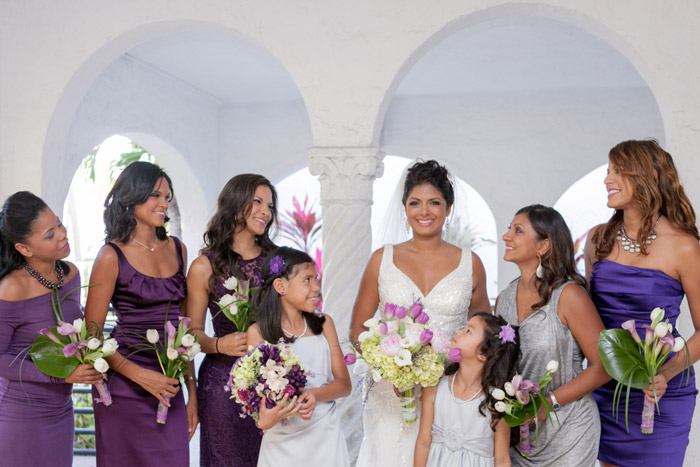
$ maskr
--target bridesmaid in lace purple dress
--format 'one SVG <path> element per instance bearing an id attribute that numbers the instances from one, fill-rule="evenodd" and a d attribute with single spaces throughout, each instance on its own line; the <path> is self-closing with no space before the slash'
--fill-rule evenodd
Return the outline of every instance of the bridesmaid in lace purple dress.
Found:
<path id="1" fill-rule="evenodd" d="M 204 236 L 205 244 L 200 256 L 192 263 L 187 279 L 188 295 L 187 314 L 192 320 L 192 327 L 198 335 L 203 352 L 207 354 L 199 370 L 198 398 L 201 427 L 200 438 L 200 465 L 204 467 L 215 466 L 253 466 L 257 465 L 261 436 L 252 419 L 240 417 L 240 408 L 223 389 L 235 360 L 247 351 L 246 333 L 239 331 L 233 323 L 227 319 L 216 304 L 224 294 L 231 293 L 222 284 L 230 276 L 250 282 L 250 287 L 258 287 L 261 282 L 261 267 L 265 255 L 275 247 L 269 237 L 269 231 L 276 219 L 277 196 L 274 187 L 264 176 L 252 174 L 240 174 L 229 180 L 219 195 L 216 212 L 210 221 Z M 207 307 L 213 318 L 214 336 L 210 337 L 204 332 Z"/>
<path id="2" fill-rule="evenodd" d="M 697 394 L 694 371 L 691 366 L 690 375 L 681 375 L 686 355 L 693 365 L 700 357 L 700 280 L 700 246 L 695 212 L 681 184 L 672 157 L 653 140 L 643 141 L 625 141 L 612 148 L 609 154 L 608 174 L 604 181 L 608 195 L 607 206 L 616 210 L 610 220 L 592 230 L 586 248 L 586 271 L 589 278 L 591 295 L 606 328 L 619 328 L 623 322 L 634 318 L 639 335 L 645 336 L 644 325 L 651 324 L 650 311 L 661 306 L 673 327 L 674 336 L 679 336 L 675 321 L 681 312 L 680 305 L 685 293 L 696 332 L 687 338 L 687 349 L 682 350 L 666 363 L 654 380 L 660 412 L 655 413 L 653 434 L 642 434 L 640 427 L 644 397 L 651 402 L 655 396 L 651 384 L 644 390 L 632 389 L 629 398 L 629 434 L 623 416 L 615 416 L 613 412 L 614 380 L 594 392 L 601 418 L 601 436 L 598 459 L 603 467 L 616 465 L 633 466 L 659 465 L 678 467 L 683 465 Z M 619 410 L 624 410 L 624 401 Z"/>
<path id="3" fill-rule="evenodd" d="M 24 353 L 38 335 L 39 330 L 57 325 L 51 303 L 53 289 L 57 291 L 60 298 L 66 297 L 62 309 L 65 320 L 71 323 L 82 316 L 79 299 L 80 276 L 75 266 L 62 261 L 70 252 L 65 226 L 40 198 L 28 192 L 18 192 L 8 198 L 0 214 L 0 447 L 1 465 L 14 466 L 27 465 L 69 467 L 72 463 L 74 421 L 71 397 L 72 383 L 96 383 L 102 376 L 90 365 L 79 365 L 66 379 L 44 375 Z"/>
<path id="4" fill-rule="evenodd" d="M 185 299 L 185 278 L 186 250 L 179 240 L 168 236 L 163 226 L 167 220 L 166 211 L 172 196 L 171 180 L 160 167 L 146 162 L 134 162 L 123 171 L 106 199 L 104 217 L 108 242 L 99 252 L 92 271 L 86 309 L 86 320 L 103 327 L 110 301 L 114 306 L 117 316 L 117 324 L 111 334 L 119 343 L 118 352 L 107 358 L 111 369 L 108 382 L 113 399 L 111 407 L 95 403 L 97 466 L 139 466 L 146 465 L 189 466 L 189 440 L 194 432 L 197 422 L 196 390 L 193 364 L 185 378 L 189 395 L 186 407 L 179 380 L 163 376 L 154 352 L 141 349 L 148 329 L 157 329 L 162 338 L 166 319 L 177 326 L 181 302 Z M 170 407 L 166 424 L 157 424 L 156 414 L 159 401 Z"/>

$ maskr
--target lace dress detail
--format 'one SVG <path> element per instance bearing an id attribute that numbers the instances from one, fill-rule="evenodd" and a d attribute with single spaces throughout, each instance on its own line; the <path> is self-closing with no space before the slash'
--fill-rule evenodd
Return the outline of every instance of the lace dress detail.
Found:
<path id="1" fill-rule="evenodd" d="M 393 245 L 385 245 L 378 280 L 379 302 L 378 315 L 383 317 L 383 311 L 386 303 L 409 305 L 417 299 L 421 302 L 426 313 L 430 316 L 429 325 L 439 328 L 449 336 L 466 325 L 472 290 L 472 265 L 471 250 L 463 248 L 459 266 L 442 278 L 428 294 L 424 295 L 416 284 L 393 263 Z M 364 409 L 363 418 L 364 435 L 357 463 L 358 467 L 380 465 L 384 467 L 401 466 L 412 466 L 415 443 L 418 434 L 419 420 L 410 425 L 403 423 L 399 402 L 390 383 L 382 379 L 370 389 Z M 416 410 L 420 415 L 420 403 L 416 402 Z"/>
<path id="2" fill-rule="evenodd" d="M 238 358 L 222 354 L 207 354 L 200 366 L 198 388 L 198 409 L 200 421 L 200 466 L 205 467 L 224 466 L 251 467 L 257 465 L 261 434 L 252 418 L 241 418 L 240 406 L 232 400 L 224 388 L 231 368 Z M 230 291 L 224 288 L 223 280 L 215 280 L 213 292 L 209 296 L 209 306 L 216 338 L 238 331 L 236 327 L 219 309 L 215 302 Z M 240 261 L 239 268 L 250 281 L 250 287 L 259 287 L 261 282 L 261 271 L 263 260 L 263 254 L 253 259 Z"/>

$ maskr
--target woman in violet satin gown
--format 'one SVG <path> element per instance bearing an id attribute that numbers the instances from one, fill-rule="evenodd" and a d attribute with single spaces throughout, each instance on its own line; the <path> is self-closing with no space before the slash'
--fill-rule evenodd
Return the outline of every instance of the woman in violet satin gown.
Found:
<path id="1" fill-rule="evenodd" d="M 673 324 L 675 337 L 679 335 L 676 326 L 684 293 L 687 298 L 692 320 L 696 330 L 700 325 L 700 248 L 695 213 L 681 185 L 672 157 L 653 140 L 623 142 L 612 148 L 609 154 L 608 174 L 605 183 L 608 193 L 608 206 L 616 210 L 608 223 L 592 229 L 585 251 L 586 271 L 589 278 L 591 295 L 606 328 L 619 328 L 624 321 L 634 319 L 638 333 L 645 335 L 644 326 L 650 324 L 650 313 L 656 306 L 665 309 L 665 316 Z M 643 397 L 653 401 L 654 396 L 651 383 L 644 391 L 632 389 L 629 406 L 629 434 L 625 427 L 624 416 L 613 417 L 613 394 L 616 382 L 612 381 L 593 392 L 601 415 L 601 436 L 599 458 L 601 465 L 636 466 L 649 465 L 682 466 L 697 396 L 693 369 L 682 378 L 686 356 L 693 365 L 700 356 L 700 336 L 696 331 L 687 341 L 687 350 L 682 350 L 667 363 L 654 381 L 659 399 L 660 413 L 655 413 L 653 434 L 642 434 L 640 429 Z"/>
<path id="2" fill-rule="evenodd" d="M 70 249 L 65 228 L 61 222 L 42 200 L 31 193 L 25 191 L 13 194 L 6 200 L 0 215 L 0 464 L 11 466 L 27 465 L 69 467 L 73 459 L 74 417 L 71 397 L 72 383 L 95 384 L 103 377 L 90 365 L 79 365 L 66 379 L 47 376 L 41 372 L 24 353 L 38 335 L 40 330 L 57 325 L 51 301 L 54 289 L 63 301 L 62 312 L 65 320 L 70 323 L 82 317 L 80 306 L 80 276 L 75 266 L 61 260 L 69 255 Z"/>
<path id="3" fill-rule="evenodd" d="M 275 247 L 269 237 L 269 231 L 276 219 L 277 194 L 273 186 L 264 176 L 253 174 L 240 174 L 229 180 L 219 195 L 216 212 L 210 221 L 204 235 L 205 243 L 200 255 L 191 265 L 187 279 L 188 295 L 186 315 L 192 319 L 192 326 L 206 355 L 199 370 L 198 397 L 200 428 L 200 463 L 201 467 L 225 466 L 252 467 L 257 464 L 262 435 L 252 418 L 241 418 L 240 406 L 230 399 L 230 394 L 222 389 L 236 360 L 247 351 L 246 333 L 238 330 L 233 322 L 226 318 L 216 303 L 224 295 L 232 292 L 224 287 L 224 281 L 231 276 L 249 282 L 249 287 L 259 287 L 261 283 L 261 269 L 265 255 Z M 207 307 L 211 313 L 215 333 L 212 338 L 204 332 Z"/>
<path id="4" fill-rule="evenodd" d="M 168 236 L 163 225 L 168 220 L 166 211 L 173 194 L 171 180 L 160 167 L 146 162 L 133 162 L 122 172 L 106 199 L 104 216 L 107 243 L 99 252 L 92 271 L 86 307 L 86 321 L 103 328 L 110 301 L 117 313 L 117 323 L 111 334 L 119 343 L 118 352 L 107 358 L 111 368 L 108 383 L 114 403 L 108 407 L 95 403 L 97 466 L 135 466 L 150 465 L 189 466 L 189 441 L 198 423 L 193 363 L 185 379 L 188 391 L 187 407 L 178 380 L 162 375 L 155 352 L 142 349 L 148 329 L 156 329 L 163 340 L 166 319 L 177 327 L 182 303 L 185 298 L 186 249 L 177 238 Z M 157 406 L 161 402 L 169 407 L 167 422 L 163 425 L 156 422 Z M 98 396 L 93 389 L 93 400 Z"/>
<path id="5" fill-rule="evenodd" d="M 409 241 L 395 245 L 388 244 L 373 253 L 363 275 L 353 311 L 350 333 L 351 342 L 359 349 L 357 338 L 366 328 L 363 323 L 374 316 L 378 309 L 382 314 L 386 303 L 408 306 L 419 299 L 430 318 L 429 325 L 436 326 L 450 337 L 466 325 L 468 315 L 480 311 L 491 312 L 487 295 L 485 271 L 479 258 L 468 248 L 459 248 L 442 239 L 442 229 L 456 199 L 448 171 L 435 161 L 418 162 L 408 169 L 405 182 L 401 187 L 403 208 L 413 236 Z M 419 423 L 405 424 L 402 419 L 399 399 L 390 383 L 383 378 L 370 389 L 363 413 L 364 434 L 357 463 L 357 467 L 372 466 L 412 466 L 415 443 L 418 433 Z M 420 403 L 415 410 L 420 414 Z"/>

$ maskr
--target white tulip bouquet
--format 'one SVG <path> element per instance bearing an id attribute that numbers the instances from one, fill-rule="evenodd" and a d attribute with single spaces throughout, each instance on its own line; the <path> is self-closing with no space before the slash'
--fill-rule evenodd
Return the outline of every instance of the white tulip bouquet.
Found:
<path id="1" fill-rule="evenodd" d="M 627 386 L 625 405 L 625 424 L 629 433 L 628 415 L 630 388 L 645 389 L 652 381 L 655 399 L 653 403 L 644 398 L 641 426 L 642 433 L 649 434 L 653 433 L 655 408 L 660 414 L 654 378 L 672 353 L 681 351 L 686 345 L 683 337 L 673 337 L 673 327 L 668 319 L 663 321 L 665 311 L 657 306 L 650 314 L 651 325 L 644 324 L 645 336 L 643 341 L 637 332 L 635 320 L 628 320 L 621 324 L 622 329 L 612 329 L 601 331 L 598 343 L 599 354 L 606 370 L 617 382 L 613 398 L 613 409 L 616 414 L 620 401 L 623 388 Z M 686 347 L 685 358 L 685 370 L 689 373 L 690 364 L 689 355 Z"/>
<path id="2" fill-rule="evenodd" d="M 223 286 L 232 293 L 223 295 L 216 304 L 219 306 L 220 310 L 230 321 L 234 323 L 239 332 L 246 332 L 250 324 L 252 312 L 252 306 L 249 300 L 257 290 L 256 286 L 251 289 L 249 281 L 239 280 L 233 275 L 224 281 Z"/>

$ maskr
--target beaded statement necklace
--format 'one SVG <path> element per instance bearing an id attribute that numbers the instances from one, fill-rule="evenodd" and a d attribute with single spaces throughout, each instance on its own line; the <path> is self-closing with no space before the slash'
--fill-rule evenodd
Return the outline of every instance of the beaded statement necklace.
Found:
<path id="1" fill-rule="evenodd" d="M 661 216 L 660 214 L 652 228 L 652 229 L 648 238 L 639 242 L 638 239 L 633 239 L 627 234 L 624 222 L 622 222 L 617 234 L 617 239 L 620 243 L 623 249 L 631 253 L 641 253 L 641 242 L 649 246 L 657 237 L 656 228 L 660 220 Z"/>
<path id="2" fill-rule="evenodd" d="M 28 263 L 24 263 L 25 268 L 31 276 L 35 278 L 41 284 L 46 287 L 50 289 L 59 289 L 63 286 L 64 282 L 64 273 L 63 269 L 58 261 L 55 261 L 55 268 L 57 275 L 57 282 L 53 283 L 47 279 L 42 276 L 39 272 L 31 268 Z"/>

